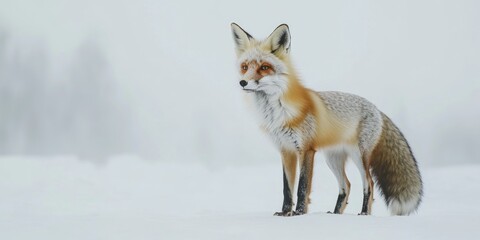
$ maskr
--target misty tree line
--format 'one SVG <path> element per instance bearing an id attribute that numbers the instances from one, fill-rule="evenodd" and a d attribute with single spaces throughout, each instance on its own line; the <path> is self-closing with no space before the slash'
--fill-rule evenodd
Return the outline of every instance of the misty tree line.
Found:
<path id="1" fill-rule="evenodd" d="M 129 108 L 116 87 L 115 80 L 111 73 L 105 56 L 96 43 L 89 41 L 83 43 L 64 64 L 61 76 L 52 77 L 48 52 L 45 46 L 41 44 L 19 44 L 6 32 L 0 30 L 0 154 L 72 154 L 89 157 L 100 157 L 116 154 L 128 153 L 134 146 L 134 135 Z"/>

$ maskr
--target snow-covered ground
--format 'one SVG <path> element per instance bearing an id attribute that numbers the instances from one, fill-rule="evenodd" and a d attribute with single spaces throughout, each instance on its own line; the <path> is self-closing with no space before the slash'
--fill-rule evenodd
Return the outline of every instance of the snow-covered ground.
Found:
<path id="1" fill-rule="evenodd" d="M 422 169 L 425 186 L 425 197 L 418 214 L 406 217 L 390 217 L 380 196 L 376 196 L 372 216 L 357 216 L 361 203 L 360 177 L 352 163 L 347 168 L 352 187 L 350 202 L 345 215 L 331 215 L 324 212 L 333 209 L 337 193 L 334 175 L 330 173 L 322 159 L 317 159 L 310 212 L 308 215 L 287 218 L 271 216 L 280 209 L 282 200 L 282 176 L 280 163 L 230 167 L 226 166 L 208 166 L 194 163 L 182 164 L 143 160 L 133 157 L 115 157 L 104 165 L 97 165 L 71 157 L 42 158 L 14 157 L 1 157 L 0 162 L 0 239 L 205 239 L 388 239 L 461 239 L 473 239 L 477 238 L 480 219 L 480 206 L 477 202 L 479 197 L 480 165 L 470 165 Z"/>

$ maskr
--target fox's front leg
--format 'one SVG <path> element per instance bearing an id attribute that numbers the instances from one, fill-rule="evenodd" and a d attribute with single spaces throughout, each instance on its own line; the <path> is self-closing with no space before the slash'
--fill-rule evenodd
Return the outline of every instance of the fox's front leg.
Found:
<path id="1" fill-rule="evenodd" d="M 308 209 L 308 204 L 311 202 L 309 197 L 311 190 L 312 184 L 313 168 L 313 164 L 315 152 L 314 150 L 307 150 L 309 151 L 302 152 L 299 157 L 301 169 L 300 170 L 300 174 L 298 187 L 297 198 L 297 204 L 296 209 L 293 213 L 293 215 L 301 215 L 307 213 Z"/>
<path id="2" fill-rule="evenodd" d="M 283 150 L 282 149 L 281 155 L 282 153 L 283 177 L 283 192 L 284 198 L 281 212 L 277 212 L 273 215 L 278 216 L 293 216 L 292 208 L 294 204 L 293 203 L 293 196 L 292 194 L 294 189 L 296 174 L 297 161 L 297 157 L 295 153 Z"/>

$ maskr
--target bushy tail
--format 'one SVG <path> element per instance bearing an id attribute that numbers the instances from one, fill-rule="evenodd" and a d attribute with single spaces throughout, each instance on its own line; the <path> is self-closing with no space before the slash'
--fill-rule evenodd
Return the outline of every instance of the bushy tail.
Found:
<path id="1" fill-rule="evenodd" d="M 392 215 L 408 215 L 417 210 L 423 194 L 423 185 L 417 164 L 409 145 L 402 133 L 386 115 L 382 113 L 383 121 L 383 127 L 381 136 L 378 143 L 372 152 L 370 165 L 376 182 L 379 187 L 387 205 Z"/>

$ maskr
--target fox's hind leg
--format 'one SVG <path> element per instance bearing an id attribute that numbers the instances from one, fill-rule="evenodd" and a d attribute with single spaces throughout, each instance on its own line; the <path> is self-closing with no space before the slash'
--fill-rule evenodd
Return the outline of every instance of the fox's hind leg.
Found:
<path id="1" fill-rule="evenodd" d="M 284 198 L 281 212 L 277 212 L 273 215 L 278 216 L 292 216 L 293 214 L 292 210 L 293 204 L 293 196 L 292 194 L 294 189 L 296 176 L 297 160 L 297 156 L 295 152 L 291 152 L 283 150 L 281 153 L 282 154 L 283 174 L 283 192 Z"/>
<path id="2" fill-rule="evenodd" d="M 362 208 L 360 215 L 370 215 L 373 201 L 373 181 L 369 170 L 367 158 L 363 157 L 358 148 L 354 148 L 349 152 L 350 156 L 357 167 L 360 173 L 362 179 L 363 189 L 363 195 L 364 193 Z"/>
<path id="3" fill-rule="evenodd" d="M 347 159 L 347 154 L 343 151 L 337 151 L 331 150 L 325 152 L 326 160 L 328 166 L 337 178 L 339 189 L 339 193 L 335 207 L 333 213 L 338 214 L 342 214 L 348 203 L 348 199 L 350 191 L 350 183 L 345 173 L 345 163 Z"/>

